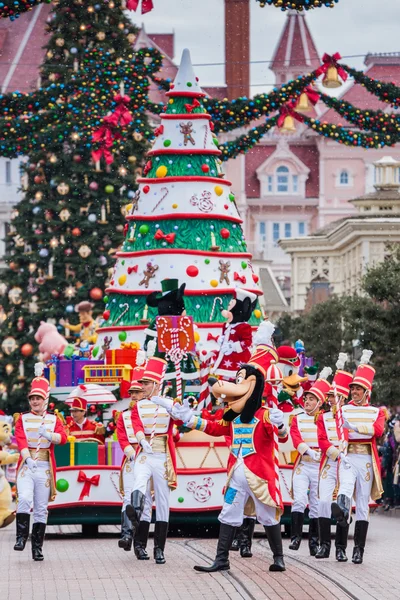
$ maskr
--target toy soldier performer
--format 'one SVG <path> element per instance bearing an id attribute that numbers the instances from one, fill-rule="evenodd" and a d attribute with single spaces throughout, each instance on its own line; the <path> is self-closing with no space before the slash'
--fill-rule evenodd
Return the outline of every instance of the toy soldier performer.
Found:
<path id="1" fill-rule="evenodd" d="M 84 397 L 84 386 L 78 386 L 82 388 L 82 397 L 74 397 L 70 410 L 71 416 L 66 418 L 66 426 L 68 431 L 68 435 L 73 436 L 79 441 L 88 440 L 90 439 L 99 441 L 101 444 L 105 444 L 105 428 L 103 424 L 94 421 L 90 421 L 86 416 L 87 410 L 87 401 Z"/>
<path id="2" fill-rule="evenodd" d="M 369 404 L 375 372 L 374 368 L 368 364 L 372 351 L 363 351 L 360 363 L 350 386 L 351 400 L 342 410 L 348 444 L 346 462 L 342 459 L 339 466 L 339 477 L 340 485 L 338 493 L 337 502 L 332 503 L 332 513 L 337 520 L 338 526 L 347 527 L 351 511 L 353 494 L 356 502 L 356 518 L 352 562 L 356 564 L 362 564 L 368 528 L 369 508 L 370 497 L 374 500 L 380 498 L 383 492 L 376 439 L 383 435 L 386 418 L 385 410 Z"/>
<path id="3" fill-rule="evenodd" d="M 152 402 L 152 398 L 159 394 L 161 384 L 163 380 L 167 364 L 165 360 L 157 357 L 151 357 L 148 362 L 142 380 L 144 399 L 137 402 L 132 411 L 132 424 L 138 444 L 132 488 L 131 503 L 126 506 L 126 513 L 132 523 L 132 528 L 134 532 L 138 529 L 143 512 L 146 492 L 150 479 L 152 478 L 155 497 L 156 513 L 156 520 L 154 534 L 154 559 L 157 564 L 165 564 L 164 552 L 168 528 L 169 514 L 170 490 L 177 487 L 176 464 L 176 458 L 174 442 L 174 421 L 170 416 L 166 409 Z"/>
<path id="4" fill-rule="evenodd" d="M 320 456 L 318 444 L 316 420 L 322 405 L 330 388 L 330 384 L 325 378 L 331 374 L 331 368 L 322 370 L 319 378 L 305 394 L 304 399 L 304 412 L 295 415 L 291 421 L 290 434 L 295 448 L 299 453 L 293 467 L 292 488 L 293 502 L 291 516 L 291 542 L 289 549 L 298 550 L 301 544 L 305 509 L 309 504 L 309 548 L 311 556 L 315 556 L 318 549 L 318 487 Z"/>
<path id="5" fill-rule="evenodd" d="M 29 396 L 30 411 L 18 416 L 15 427 L 15 435 L 20 454 L 16 484 L 17 488 L 18 500 L 16 523 L 17 524 L 15 551 L 23 551 L 29 534 L 30 512 L 33 503 L 33 517 L 34 521 L 31 535 L 32 551 L 32 558 L 36 561 L 43 561 L 42 549 L 46 527 L 48 502 L 54 500 L 56 494 L 55 485 L 55 473 L 54 444 L 65 444 L 68 438 L 60 418 L 52 414 L 47 413 L 43 419 L 50 388 L 49 382 L 43 377 L 37 377 L 32 380 Z M 38 442 L 40 446 L 37 454 Z"/>
<path id="6" fill-rule="evenodd" d="M 130 551 L 132 547 L 133 535 L 132 525 L 130 520 L 126 514 L 126 507 L 131 500 L 131 496 L 133 488 L 134 463 L 137 447 L 137 441 L 134 433 L 132 421 L 132 411 L 134 407 L 143 397 L 143 386 L 141 380 L 145 371 L 145 367 L 136 367 L 133 371 L 133 375 L 129 390 L 131 401 L 128 409 L 120 413 L 117 422 L 117 433 L 118 441 L 125 456 L 121 465 L 120 478 L 120 490 L 123 495 L 123 501 L 121 517 L 121 537 L 118 543 L 119 547 L 126 551 Z M 152 513 L 152 501 L 150 489 L 148 486 L 143 511 L 139 525 L 134 538 L 134 549 L 136 557 L 140 560 L 150 560 L 146 550 Z"/>

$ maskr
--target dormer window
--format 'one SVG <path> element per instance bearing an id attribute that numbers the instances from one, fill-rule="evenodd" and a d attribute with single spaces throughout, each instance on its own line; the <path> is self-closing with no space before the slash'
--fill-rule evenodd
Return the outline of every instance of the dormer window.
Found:
<path id="1" fill-rule="evenodd" d="M 289 169 L 285 166 L 281 166 L 276 169 L 277 178 L 277 193 L 288 193 L 289 191 Z"/>
<path id="2" fill-rule="evenodd" d="M 342 170 L 340 173 L 339 181 L 340 185 L 346 186 L 349 185 L 349 175 L 347 170 Z"/>

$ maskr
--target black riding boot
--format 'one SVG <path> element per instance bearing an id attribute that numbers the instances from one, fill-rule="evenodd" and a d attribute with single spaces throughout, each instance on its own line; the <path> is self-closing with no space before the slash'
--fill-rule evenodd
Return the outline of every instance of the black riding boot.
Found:
<path id="1" fill-rule="evenodd" d="M 289 549 L 298 551 L 302 540 L 302 536 L 304 517 L 304 513 L 295 511 L 292 511 L 291 516 L 291 544 L 289 545 Z"/>
<path id="2" fill-rule="evenodd" d="M 362 564 L 364 551 L 366 540 L 368 528 L 369 524 L 368 521 L 363 521 L 359 520 L 361 521 L 356 521 L 355 525 L 354 542 L 354 546 L 352 560 L 353 564 Z"/>
<path id="3" fill-rule="evenodd" d="M 310 556 L 315 556 L 318 550 L 318 545 L 319 540 L 318 533 L 318 518 L 310 518 L 309 521 L 308 546 L 309 545 Z"/>
<path id="4" fill-rule="evenodd" d="M 14 546 L 14 551 L 23 551 L 25 547 L 29 534 L 30 519 L 30 515 L 26 513 L 17 513 L 16 518 L 16 542 Z"/>
<path id="5" fill-rule="evenodd" d="M 349 524 L 345 527 L 341 527 L 337 526 L 336 529 L 335 543 L 336 551 L 336 560 L 340 562 L 347 562 L 348 559 L 346 555 L 347 542 L 348 538 Z"/>
<path id="6" fill-rule="evenodd" d="M 118 542 L 118 546 L 126 551 L 131 551 L 133 535 L 132 526 L 131 522 L 124 510 L 121 514 L 121 536 Z"/>
<path id="7" fill-rule="evenodd" d="M 134 537 L 135 532 L 138 528 L 141 516 L 143 511 L 145 500 L 145 495 L 138 490 L 134 490 L 131 495 L 131 504 L 126 505 L 126 515 L 130 520 L 132 525 L 133 535 Z"/>
<path id="8" fill-rule="evenodd" d="M 164 556 L 164 552 L 167 535 L 168 527 L 168 522 L 160 521 L 156 521 L 155 525 L 154 536 L 154 557 L 156 564 L 164 564 L 166 561 Z"/>
<path id="9" fill-rule="evenodd" d="M 239 528 L 235 528 L 235 531 L 234 538 L 231 545 L 230 550 L 231 551 L 238 551 L 239 549 L 239 543 L 240 531 L 241 527 Z"/>
<path id="10" fill-rule="evenodd" d="M 227 524 L 221 523 L 220 528 L 216 556 L 212 566 L 194 566 L 195 571 L 208 572 L 213 572 L 230 569 L 229 558 L 229 550 L 231 546 L 235 532 L 235 527 Z"/>
<path id="11" fill-rule="evenodd" d="M 42 552 L 43 543 L 45 534 L 46 527 L 46 523 L 34 523 L 33 526 L 31 536 L 32 553 L 32 557 L 34 561 L 43 561 L 44 559 Z"/>
<path id="12" fill-rule="evenodd" d="M 342 494 L 340 494 L 337 499 L 337 501 L 332 503 L 331 507 L 332 511 L 332 515 L 336 520 L 338 526 L 345 527 L 348 525 L 351 508 L 351 498 L 348 497 Z"/>
<path id="13" fill-rule="evenodd" d="M 281 532 L 281 526 L 279 522 L 277 525 L 271 526 L 264 526 L 264 527 L 271 550 L 273 554 L 274 562 L 269 568 L 269 571 L 284 571 L 286 570 L 284 562 L 283 553 L 282 539 Z"/>
<path id="14" fill-rule="evenodd" d="M 146 550 L 147 543 L 149 534 L 150 522 L 144 521 L 140 521 L 139 526 L 134 539 L 134 551 L 136 556 L 138 560 L 149 560 L 149 556 Z"/>
<path id="15" fill-rule="evenodd" d="M 255 523 L 256 523 L 255 519 L 249 518 L 245 518 L 241 530 L 241 534 L 239 537 L 239 544 L 241 557 L 246 558 L 252 558 L 251 546 L 252 548 L 252 541 L 254 533 Z"/>
<path id="16" fill-rule="evenodd" d="M 322 559 L 329 558 L 330 554 L 331 544 L 331 519 L 329 518 L 319 517 L 318 519 L 319 539 L 320 544 L 315 557 L 318 559 Z"/>

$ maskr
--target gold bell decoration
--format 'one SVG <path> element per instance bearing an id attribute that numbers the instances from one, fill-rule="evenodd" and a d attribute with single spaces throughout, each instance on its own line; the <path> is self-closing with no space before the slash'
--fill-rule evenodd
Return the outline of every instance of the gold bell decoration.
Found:
<path id="1" fill-rule="evenodd" d="M 283 125 L 279 129 L 281 133 L 286 134 L 291 134 L 296 132 L 296 126 L 295 128 L 294 118 L 290 115 L 286 115 L 284 119 Z"/>
<path id="2" fill-rule="evenodd" d="M 327 88 L 337 88 L 342 86 L 342 84 L 339 78 L 338 71 L 336 67 L 332 65 L 328 68 L 326 73 L 322 81 L 322 85 Z"/>
<path id="3" fill-rule="evenodd" d="M 304 113 L 305 112 L 310 112 L 312 108 L 310 103 L 308 97 L 307 93 L 303 92 L 299 97 L 299 101 L 296 107 L 296 111 L 297 110 Z"/>

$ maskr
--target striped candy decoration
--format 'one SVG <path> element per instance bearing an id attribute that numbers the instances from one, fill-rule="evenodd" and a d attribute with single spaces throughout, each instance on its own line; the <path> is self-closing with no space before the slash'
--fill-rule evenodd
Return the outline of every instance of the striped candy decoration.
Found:
<path id="1" fill-rule="evenodd" d="M 200 368 L 200 379 L 201 385 L 198 404 L 196 408 L 196 412 L 200 413 L 204 408 L 210 410 L 212 407 L 212 403 L 208 380 L 210 371 L 210 366 L 212 357 L 201 361 Z"/>
<path id="2" fill-rule="evenodd" d="M 266 382 L 271 383 L 272 395 L 272 400 L 273 408 L 278 408 L 278 383 L 283 380 L 283 375 L 279 368 L 272 360 L 272 364 L 268 367 L 266 375 Z M 274 464 L 275 476 L 276 496 L 275 501 L 277 505 L 282 505 L 282 495 L 280 485 L 279 455 L 279 443 L 278 430 L 276 426 L 273 426 L 274 448 Z"/>
<path id="3" fill-rule="evenodd" d="M 346 454 L 347 447 L 344 430 L 344 423 L 342 409 L 341 405 L 337 391 L 336 384 L 334 381 L 332 385 L 334 394 L 335 406 L 336 409 L 335 414 L 336 425 L 338 433 L 341 449 L 342 452 Z"/>

